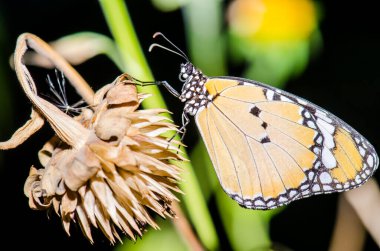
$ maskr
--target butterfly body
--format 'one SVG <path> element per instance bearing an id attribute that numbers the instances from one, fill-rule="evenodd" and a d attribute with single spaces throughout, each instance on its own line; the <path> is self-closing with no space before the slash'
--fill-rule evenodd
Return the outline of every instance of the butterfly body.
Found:
<path id="1" fill-rule="evenodd" d="M 208 77 L 188 62 L 181 65 L 180 79 L 184 82 L 179 99 L 185 103 L 184 113 L 194 116 L 202 137 L 205 143 L 221 185 L 226 193 L 244 207 L 254 209 L 272 209 L 311 195 L 345 191 L 360 186 L 373 174 L 378 164 L 378 157 L 372 145 L 361 135 L 340 119 L 323 109 L 301 98 L 281 90 L 255 81 L 233 77 Z"/>

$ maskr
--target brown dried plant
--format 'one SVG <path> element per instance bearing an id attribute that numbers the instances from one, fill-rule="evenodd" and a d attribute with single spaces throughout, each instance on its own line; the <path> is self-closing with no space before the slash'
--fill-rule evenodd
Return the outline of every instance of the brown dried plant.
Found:
<path id="1" fill-rule="evenodd" d="M 33 104 L 31 118 L 25 125 L 15 132 L 10 140 L 0 143 L 0 149 L 8 149 L 16 147 L 41 128 L 46 119 L 56 133 L 43 147 L 38 153 L 42 168 L 32 166 L 24 187 L 25 194 L 29 199 L 31 209 L 44 210 L 52 208 L 61 217 L 64 228 L 68 234 L 72 222 L 79 223 L 85 236 L 93 243 L 91 227 L 99 228 L 112 244 L 121 239 L 119 235 L 120 231 L 135 240 L 137 236 L 142 236 L 145 228 L 149 225 L 157 229 L 152 212 L 164 218 L 175 216 L 172 207 L 177 198 L 172 192 L 180 192 L 177 186 L 180 176 L 180 169 L 171 161 L 184 160 L 179 154 L 176 141 L 170 141 L 161 134 L 176 130 L 175 126 L 161 114 L 168 111 L 161 109 L 138 110 L 139 105 L 147 95 L 137 93 L 133 79 L 126 74 L 119 76 L 114 82 L 103 87 L 94 94 L 91 89 L 75 70 L 43 41 L 34 35 L 27 33 L 19 36 L 14 57 L 14 66 L 21 85 L 27 96 Z M 23 58 L 28 49 L 32 49 L 37 53 L 52 61 L 56 68 L 62 71 L 77 91 L 89 105 L 80 109 L 79 115 L 72 117 L 62 111 L 39 95 L 34 80 L 23 62 Z"/>

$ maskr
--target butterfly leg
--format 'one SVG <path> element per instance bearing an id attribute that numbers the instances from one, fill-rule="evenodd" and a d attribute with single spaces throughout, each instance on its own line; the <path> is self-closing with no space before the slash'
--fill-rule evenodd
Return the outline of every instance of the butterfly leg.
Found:
<path id="1" fill-rule="evenodd" d="M 158 85 L 162 85 L 174 96 L 178 98 L 180 97 L 180 94 L 166 81 L 156 81 L 157 86 Z"/>
<path id="2" fill-rule="evenodd" d="M 178 131 L 169 139 L 169 142 L 173 140 L 178 134 L 182 134 L 181 136 L 181 140 L 182 142 L 185 135 L 187 129 L 186 128 L 190 121 L 190 119 L 189 119 L 187 114 L 184 111 L 182 114 L 182 125 Z M 179 144 L 178 147 L 178 151 L 180 147 L 180 145 Z"/>
<path id="3" fill-rule="evenodd" d="M 172 95 L 178 98 L 179 98 L 180 94 L 166 81 L 141 81 L 135 78 L 131 77 L 135 82 L 141 86 L 157 85 L 161 85 L 165 87 Z"/>
<path id="4" fill-rule="evenodd" d="M 186 128 L 190 121 L 190 120 L 187 115 L 187 113 L 183 112 L 182 115 L 182 125 L 180 129 L 179 128 L 179 132 L 183 135 L 181 135 L 181 141 L 182 141 L 185 135 L 187 129 Z"/>

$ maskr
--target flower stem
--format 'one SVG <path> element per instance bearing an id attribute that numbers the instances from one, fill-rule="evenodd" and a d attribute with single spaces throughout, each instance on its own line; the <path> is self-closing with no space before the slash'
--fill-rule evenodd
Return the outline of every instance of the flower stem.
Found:
<path id="1" fill-rule="evenodd" d="M 135 77 L 142 80 L 153 80 L 152 74 L 143 54 L 134 29 L 126 6 L 124 0 L 99 0 L 100 4 L 109 27 L 117 45 L 120 51 L 123 62 L 123 70 Z M 188 162 L 180 164 L 184 168 L 183 179 L 186 181 L 181 184 L 181 188 L 186 195 L 183 198 L 188 212 L 200 239 L 205 247 L 209 250 L 216 250 L 218 243 L 215 229 L 210 215 L 191 164 Z M 155 85 L 144 87 L 143 92 L 153 93 L 153 97 L 146 99 L 143 103 L 144 108 L 167 108 L 164 99 Z M 184 151 L 184 157 L 188 158 L 187 154 Z M 176 139 L 179 140 L 178 136 Z"/>

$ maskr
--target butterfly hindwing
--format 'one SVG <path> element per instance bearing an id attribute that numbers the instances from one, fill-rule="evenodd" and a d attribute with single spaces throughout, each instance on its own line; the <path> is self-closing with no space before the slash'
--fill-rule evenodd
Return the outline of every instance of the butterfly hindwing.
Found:
<path id="1" fill-rule="evenodd" d="M 288 93 L 260 83 L 244 79 L 228 77 L 206 79 L 205 87 L 213 99 L 206 107 L 202 107 L 196 114 L 196 121 L 209 153 L 216 172 L 223 189 L 242 206 L 255 209 L 271 209 L 314 194 L 328 193 L 347 190 L 359 186 L 369 178 L 377 167 L 378 163 L 378 158 L 371 144 L 362 136 L 341 120 L 319 107 L 305 100 Z"/>

